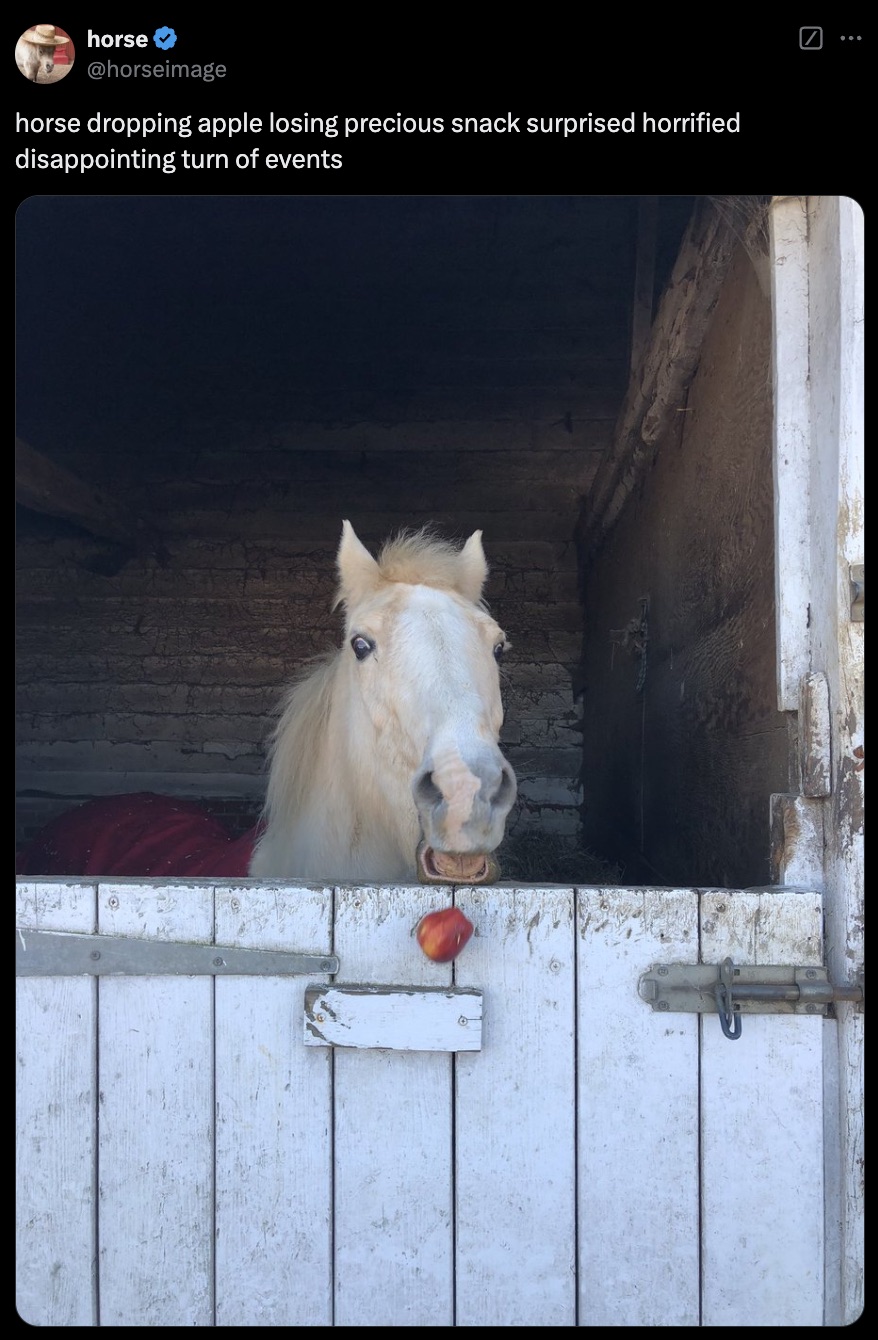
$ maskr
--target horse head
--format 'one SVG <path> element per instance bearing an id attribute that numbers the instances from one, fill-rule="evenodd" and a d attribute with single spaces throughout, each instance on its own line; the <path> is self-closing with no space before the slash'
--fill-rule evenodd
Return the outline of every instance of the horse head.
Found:
<path id="1" fill-rule="evenodd" d="M 357 702 L 373 728 L 371 746 L 384 758 L 388 795 L 398 791 L 399 773 L 403 773 L 419 822 L 418 875 L 427 882 L 482 882 L 498 876 L 492 853 L 503 839 L 506 818 L 516 796 L 515 774 L 497 745 L 503 718 L 498 664 L 507 646 L 505 635 L 481 603 L 488 570 L 479 530 L 458 550 L 421 532 L 395 539 L 374 559 L 346 520 L 338 555 L 340 598 L 346 609 L 347 672 L 353 701 Z"/>
<path id="2" fill-rule="evenodd" d="M 425 531 L 403 533 L 385 544 L 376 560 L 345 520 L 337 558 L 339 584 L 336 603 L 345 607 L 345 633 L 340 651 L 292 691 L 274 738 L 264 831 L 250 870 L 256 876 L 393 881 L 415 878 L 434 883 L 482 883 L 498 878 L 495 857 L 516 792 L 515 774 L 497 744 L 503 717 L 498 664 L 507 646 L 504 634 L 481 601 L 488 568 L 478 530 L 460 548 Z"/>

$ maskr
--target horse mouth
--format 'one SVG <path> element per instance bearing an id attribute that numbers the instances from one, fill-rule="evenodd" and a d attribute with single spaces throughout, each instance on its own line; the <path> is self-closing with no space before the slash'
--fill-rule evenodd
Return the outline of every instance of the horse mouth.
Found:
<path id="1" fill-rule="evenodd" d="M 482 884 L 495 882 L 500 876 L 499 864 L 491 853 L 471 853 L 461 854 L 438 851 L 422 840 L 417 849 L 418 878 L 422 884 Z"/>

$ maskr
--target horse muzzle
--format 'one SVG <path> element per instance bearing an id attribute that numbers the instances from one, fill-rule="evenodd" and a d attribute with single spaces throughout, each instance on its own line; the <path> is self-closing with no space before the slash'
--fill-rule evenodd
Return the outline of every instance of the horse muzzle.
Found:
<path id="1" fill-rule="evenodd" d="M 499 875 L 499 866 L 492 854 L 503 841 L 506 819 L 516 796 L 517 786 L 513 768 L 494 745 L 468 751 L 469 758 L 453 745 L 433 751 L 412 782 L 412 792 L 418 815 L 422 840 L 418 850 L 418 876 L 421 882 L 475 884 L 495 882 Z"/>
<path id="2" fill-rule="evenodd" d="M 419 882 L 423 884 L 467 884 L 474 885 L 495 883 L 500 877 L 500 865 L 493 853 L 470 853 L 460 854 L 438 851 L 422 839 L 417 848 L 417 868 Z"/>

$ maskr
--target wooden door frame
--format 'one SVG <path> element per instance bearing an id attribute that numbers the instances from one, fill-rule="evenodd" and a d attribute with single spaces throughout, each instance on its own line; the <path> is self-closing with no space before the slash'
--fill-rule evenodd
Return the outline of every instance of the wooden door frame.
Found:
<path id="1" fill-rule="evenodd" d="M 849 982 L 863 967 L 863 623 L 852 609 L 852 568 L 864 562 L 864 413 L 863 304 L 864 221 L 861 206 L 849 197 L 775 197 L 769 213 L 773 354 L 778 710 L 798 713 L 799 785 L 791 795 L 772 797 L 772 829 L 780 855 L 778 877 L 785 885 L 806 882 L 824 893 L 827 961 L 832 981 Z M 863 1310 L 863 1014 L 855 1005 L 841 1004 L 836 1020 L 827 1022 L 825 1049 L 827 1226 L 839 1225 L 839 1232 L 827 1237 L 826 1324 L 843 1325 L 856 1320 Z"/>

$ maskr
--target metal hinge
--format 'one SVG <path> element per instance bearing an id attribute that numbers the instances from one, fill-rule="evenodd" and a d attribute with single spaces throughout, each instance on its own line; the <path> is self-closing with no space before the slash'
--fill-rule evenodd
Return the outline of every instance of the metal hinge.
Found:
<path id="1" fill-rule="evenodd" d="M 47 931 L 16 928 L 16 976 L 121 975 L 243 975 L 288 976 L 338 972 L 338 958 L 330 954 L 307 954 L 206 944 Z"/>
<path id="2" fill-rule="evenodd" d="M 741 1035 L 741 1015 L 784 1013 L 826 1015 L 836 1001 L 853 1001 L 864 1007 L 864 972 L 859 973 L 857 984 L 835 986 L 830 983 L 824 966 L 736 965 L 728 957 L 720 965 L 655 965 L 638 980 L 638 995 L 658 1012 L 718 1013 L 724 1035 L 734 1040 Z"/>

